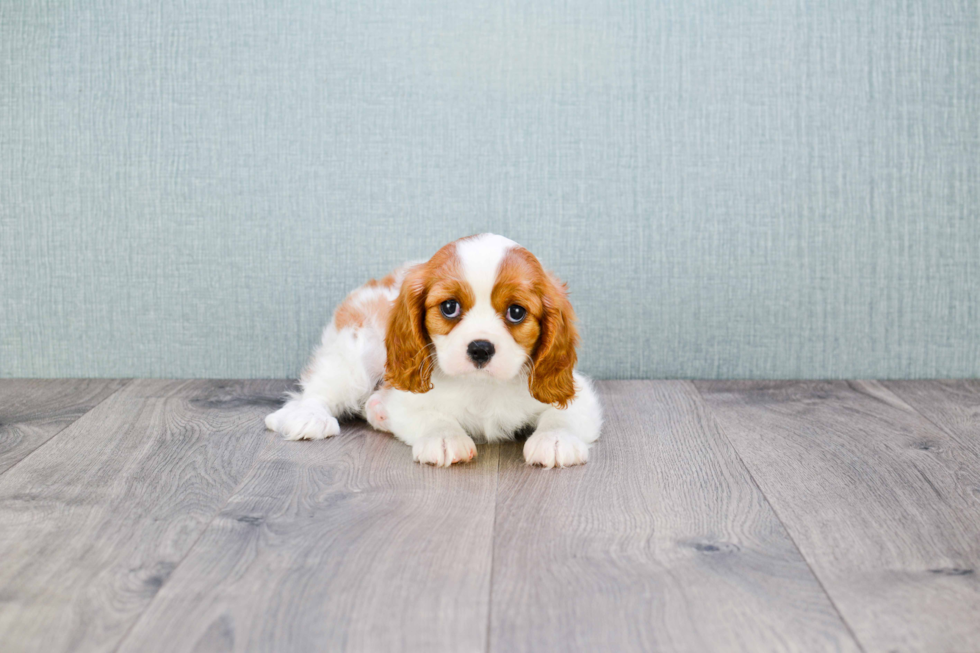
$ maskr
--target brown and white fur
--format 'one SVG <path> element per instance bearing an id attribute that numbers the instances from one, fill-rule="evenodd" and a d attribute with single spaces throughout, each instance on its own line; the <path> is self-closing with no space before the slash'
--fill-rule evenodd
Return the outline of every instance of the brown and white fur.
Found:
<path id="1" fill-rule="evenodd" d="M 457 240 L 440 249 L 429 261 L 404 265 L 380 281 L 372 280 L 351 293 L 336 311 L 301 379 L 302 392 L 266 418 L 266 426 L 291 440 L 321 439 L 340 433 L 337 417 L 362 414 L 375 429 L 389 431 L 412 448 L 415 461 L 438 466 L 470 461 L 477 455 L 474 438 L 488 442 L 509 439 L 529 424 L 535 429 L 523 448 L 526 462 L 549 468 L 586 463 L 590 446 L 600 435 L 602 416 L 600 405 L 588 379 L 574 371 L 578 335 L 564 285 L 544 269 L 532 253 L 508 239 L 489 233 Z"/>

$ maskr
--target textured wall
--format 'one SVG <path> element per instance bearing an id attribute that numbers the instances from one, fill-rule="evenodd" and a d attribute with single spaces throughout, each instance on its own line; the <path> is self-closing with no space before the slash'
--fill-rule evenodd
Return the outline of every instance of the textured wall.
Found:
<path id="1" fill-rule="evenodd" d="M 283 376 L 296 375 L 335 303 L 353 286 L 405 259 L 427 255 L 456 236 L 492 229 L 524 243 L 570 283 L 584 331 L 582 368 L 602 377 L 877 377 L 978 376 L 980 363 L 980 22 L 977 2 L 830 0 L 823 2 L 569 1 L 173 2 L 0 2 L 0 376 Z"/>

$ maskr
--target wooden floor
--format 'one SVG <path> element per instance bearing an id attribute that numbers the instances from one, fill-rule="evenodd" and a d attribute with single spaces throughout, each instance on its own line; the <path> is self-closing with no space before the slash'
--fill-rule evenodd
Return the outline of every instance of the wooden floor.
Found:
<path id="1" fill-rule="evenodd" d="M 480 447 L 477 462 L 444 471 L 413 464 L 408 447 L 355 421 L 328 442 L 284 442 L 261 423 L 290 385 L 284 381 L 0 381 L 0 652 L 18 651 L 870 651 L 980 652 L 980 382 L 737 382 L 635 381 L 599 383 L 608 421 L 586 467 L 548 471 L 523 465 L 520 442 Z"/>

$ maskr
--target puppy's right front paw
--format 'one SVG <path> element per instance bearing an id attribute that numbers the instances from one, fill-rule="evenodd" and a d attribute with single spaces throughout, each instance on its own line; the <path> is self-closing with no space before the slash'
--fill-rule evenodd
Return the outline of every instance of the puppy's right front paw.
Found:
<path id="1" fill-rule="evenodd" d="M 319 403 L 311 400 L 289 401 L 279 410 L 267 416 L 265 422 L 268 429 L 278 432 L 287 440 L 322 439 L 339 434 L 340 428 L 338 421 Z"/>
<path id="2" fill-rule="evenodd" d="M 425 437 L 413 444 L 413 459 L 420 463 L 432 465 L 438 467 L 448 467 L 455 463 L 471 461 L 477 455 L 475 442 L 468 435 L 451 435 L 447 436 L 435 436 Z"/>

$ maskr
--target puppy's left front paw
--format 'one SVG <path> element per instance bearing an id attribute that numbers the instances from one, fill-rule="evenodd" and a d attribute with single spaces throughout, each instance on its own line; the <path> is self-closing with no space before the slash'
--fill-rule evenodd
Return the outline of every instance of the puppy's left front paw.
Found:
<path id="1" fill-rule="evenodd" d="M 567 467 L 586 463 L 588 459 L 588 445 L 576 436 L 560 431 L 550 431 L 548 432 L 536 432 L 526 441 L 523 452 L 526 462 L 530 465 L 538 465 L 546 468 L 561 467 Z"/>

